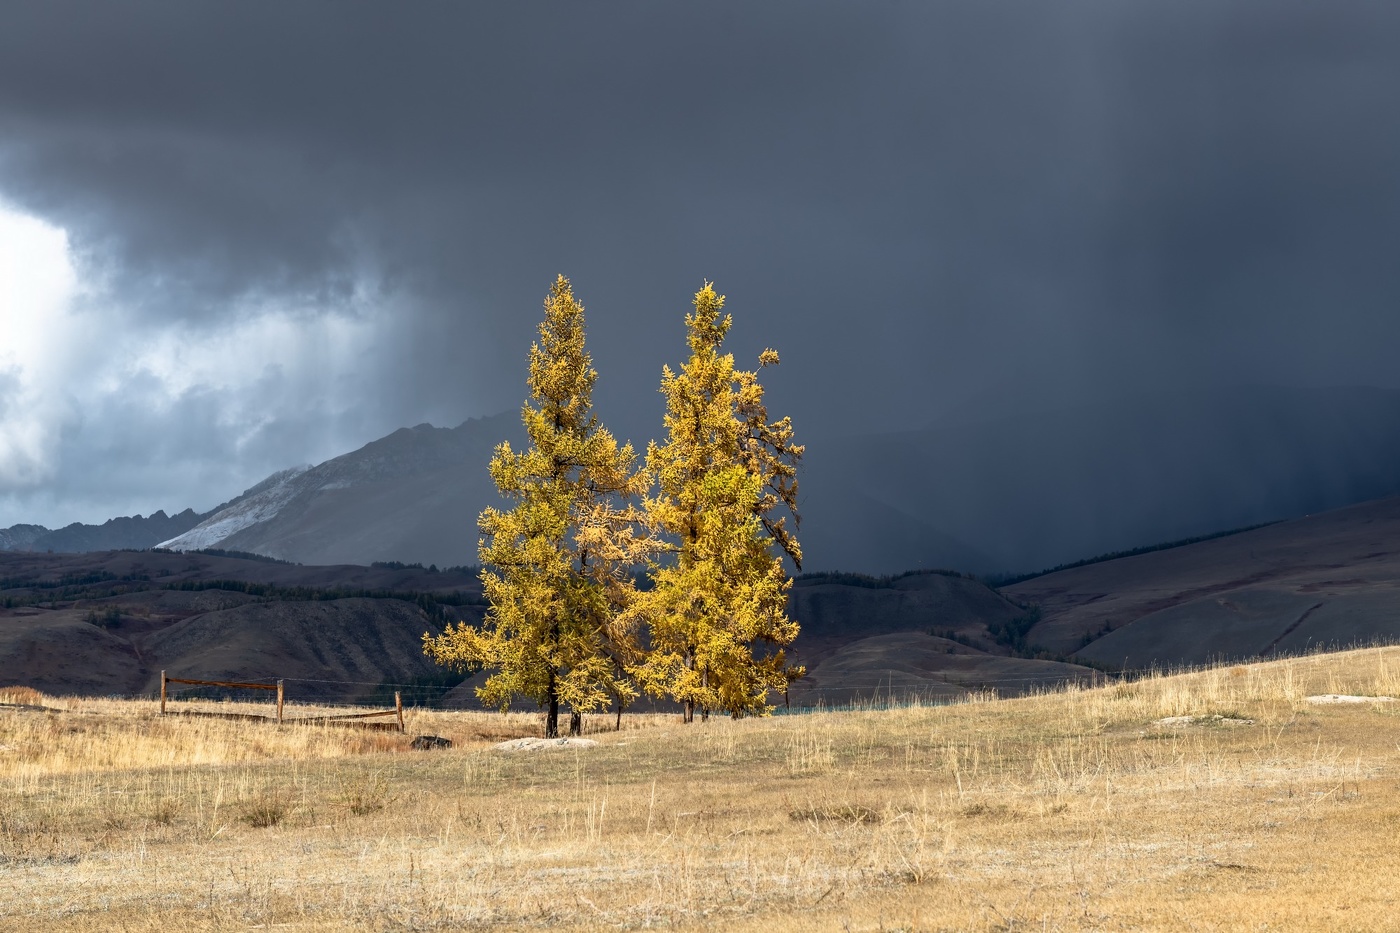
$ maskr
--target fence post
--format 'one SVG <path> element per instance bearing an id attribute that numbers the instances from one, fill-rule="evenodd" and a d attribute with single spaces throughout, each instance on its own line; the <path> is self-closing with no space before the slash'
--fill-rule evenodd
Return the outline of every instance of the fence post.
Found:
<path id="1" fill-rule="evenodd" d="M 282 724 L 283 720 L 284 688 L 284 683 L 282 679 L 278 679 L 277 684 L 277 720 L 278 724 Z"/>
<path id="2" fill-rule="evenodd" d="M 166 671 L 162 669 L 161 674 L 160 695 L 161 711 L 161 715 L 166 714 Z"/>
<path id="3" fill-rule="evenodd" d="M 401 697 L 401 692 L 395 691 L 395 700 L 397 719 L 400 732 L 403 733 L 406 731 L 405 727 Z"/>

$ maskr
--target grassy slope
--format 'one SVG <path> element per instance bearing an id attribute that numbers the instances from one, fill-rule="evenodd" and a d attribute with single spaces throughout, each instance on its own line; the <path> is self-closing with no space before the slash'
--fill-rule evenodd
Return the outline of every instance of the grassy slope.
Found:
<path id="1" fill-rule="evenodd" d="M 1216 657 L 1241 658 L 1297 653 L 1317 646 L 1400 639 L 1400 498 L 1389 498 L 1281 523 L 1223 538 L 1048 574 L 1005 588 L 1002 592 L 1019 601 L 1041 605 L 1044 615 L 1027 639 L 1052 651 L 1102 663 L 1137 667 L 1201 663 Z"/>
<path id="2" fill-rule="evenodd" d="M 499 929 L 636 927 L 755 930 L 1258 929 L 1392 929 L 1400 884 L 1391 868 L 1400 820 L 1400 703 L 1318 707 L 1305 698 L 1323 692 L 1400 694 L 1400 648 L 1285 660 L 992 703 L 697 724 L 684 729 L 671 718 L 637 719 L 590 750 L 508 755 L 488 749 L 488 742 L 537 725 L 532 717 L 416 712 L 411 730 L 453 735 L 463 744 L 448 752 L 403 752 L 398 736 L 158 717 L 146 702 L 56 701 L 63 714 L 0 710 L 0 927 L 85 931 L 113 929 L 454 929 L 490 921 Z M 1163 717 L 1214 715 L 1253 720 L 1248 724 L 1158 723 Z"/>

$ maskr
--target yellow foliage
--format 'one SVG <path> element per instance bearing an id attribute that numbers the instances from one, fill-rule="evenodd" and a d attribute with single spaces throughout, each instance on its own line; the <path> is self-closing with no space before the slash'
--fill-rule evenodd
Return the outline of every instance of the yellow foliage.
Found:
<path id="1" fill-rule="evenodd" d="M 620 446 L 592 413 L 591 394 L 597 376 L 585 347 L 583 306 L 575 300 L 569 281 L 560 275 L 545 302 L 545 316 L 529 357 L 530 400 L 521 409 L 530 447 L 518 452 L 505 442 L 496 449 L 489 471 L 500 493 L 514 504 L 508 509 L 486 508 L 479 517 L 482 582 L 490 608 L 481 628 L 458 622 L 436 638 L 425 635 L 425 651 L 438 662 L 462 670 L 484 668 L 496 671 L 477 692 L 484 703 L 505 709 L 516 698 L 532 699 L 548 710 L 546 735 L 557 733 L 557 711 L 561 702 L 578 714 L 605 708 L 611 700 L 623 705 L 638 694 L 625 672 L 639 657 L 636 629 L 625 610 L 635 594 L 630 567 L 647 554 L 652 539 L 635 531 L 641 513 L 629 503 L 645 491 L 647 482 L 630 444 Z"/>
<path id="2" fill-rule="evenodd" d="M 719 352 L 733 319 L 721 313 L 725 300 L 706 282 L 686 319 L 690 357 L 678 373 L 665 366 L 661 389 L 667 403 L 665 444 L 649 444 L 646 464 L 658 483 L 657 494 L 645 500 L 647 519 L 653 533 L 669 542 L 674 559 L 652 564 L 653 588 L 635 599 L 631 613 L 647 620 L 650 652 L 632 671 L 650 693 L 669 696 L 684 705 L 688 720 L 696 709 L 724 709 L 737 716 L 747 712 L 766 712 L 769 691 L 782 690 L 802 671 L 787 666 L 782 648 L 795 640 L 799 626 L 785 612 L 791 582 L 780 556 L 785 551 L 800 568 L 801 553 L 797 540 L 776 512 L 781 505 L 796 515 L 796 464 L 804 449 L 793 443 L 790 419 L 769 423 L 756 373 L 736 369 L 733 355 Z M 777 365 L 778 354 L 770 348 L 760 356 L 760 365 Z"/>

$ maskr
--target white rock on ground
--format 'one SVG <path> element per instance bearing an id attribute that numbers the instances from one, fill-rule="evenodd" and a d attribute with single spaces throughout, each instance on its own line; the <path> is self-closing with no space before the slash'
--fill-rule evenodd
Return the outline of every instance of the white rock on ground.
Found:
<path id="1" fill-rule="evenodd" d="M 1317 704 L 1341 704 L 1374 703 L 1396 702 L 1396 698 L 1387 696 L 1372 696 L 1327 694 L 1323 695 L 1310 696 L 1306 698 L 1307 702 Z"/>
<path id="2" fill-rule="evenodd" d="M 1254 720 L 1241 718 L 1227 717 L 1216 714 L 1204 716 L 1181 716 L 1167 717 L 1154 721 L 1155 725 L 1163 726 L 1186 725 L 1200 724 L 1205 725 L 1252 725 Z"/>
<path id="3" fill-rule="evenodd" d="M 553 739 L 531 738 L 511 740 L 499 743 L 492 747 L 496 750 L 509 752 L 520 751 L 538 751 L 559 748 L 587 748 L 597 746 L 597 741 L 579 738 L 562 737 Z"/>

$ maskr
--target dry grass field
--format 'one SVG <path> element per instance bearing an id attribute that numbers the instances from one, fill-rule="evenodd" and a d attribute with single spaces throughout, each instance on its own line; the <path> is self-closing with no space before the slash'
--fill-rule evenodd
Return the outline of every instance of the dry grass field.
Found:
<path id="1" fill-rule="evenodd" d="M 598 732 L 596 748 L 504 753 L 490 745 L 537 729 L 537 716 L 412 712 L 408 735 L 158 715 L 154 703 L 40 698 L 9 690 L 0 703 L 43 703 L 59 713 L 0 707 L 0 930 L 222 930 L 690 929 L 764 930 L 1388 930 L 1400 925 L 1400 703 L 1312 704 L 1315 694 L 1400 695 L 1400 649 L 1386 648 L 1298 658 L 1003 701 L 683 725 L 669 717 L 629 717 L 621 733 Z M 413 733 L 448 735 L 458 746 L 447 751 L 409 751 Z"/>

